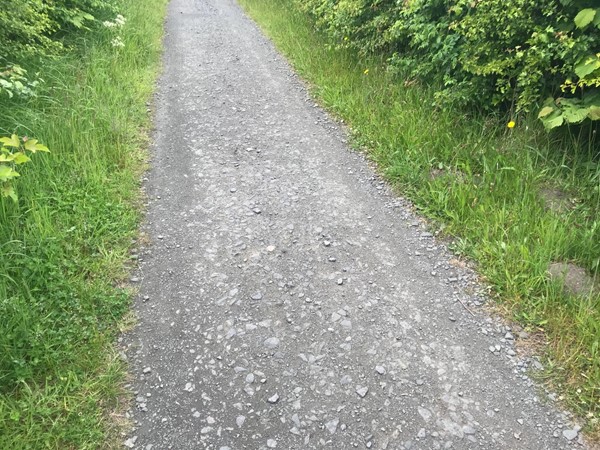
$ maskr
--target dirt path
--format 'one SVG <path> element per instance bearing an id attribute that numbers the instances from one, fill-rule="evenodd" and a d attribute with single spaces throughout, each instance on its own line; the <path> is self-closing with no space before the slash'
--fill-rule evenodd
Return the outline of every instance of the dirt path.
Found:
<path id="1" fill-rule="evenodd" d="M 353 449 L 554 449 L 580 447 L 578 431 L 561 413 L 542 404 L 525 372 L 527 364 L 514 355 L 513 332 L 483 314 L 474 275 L 451 264 L 452 256 L 420 224 L 403 201 L 393 197 L 360 156 L 347 148 L 344 132 L 318 108 L 282 58 L 232 0 L 173 0 L 167 24 L 165 67 L 158 93 L 153 167 L 146 185 L 150 199 L 147 230 L 153 244 L 141 252 L 139 327 L 125 339 L 134 372 L 137 405 L 132 413 L 137 427 L 125 444 L 138 449 Z"/>

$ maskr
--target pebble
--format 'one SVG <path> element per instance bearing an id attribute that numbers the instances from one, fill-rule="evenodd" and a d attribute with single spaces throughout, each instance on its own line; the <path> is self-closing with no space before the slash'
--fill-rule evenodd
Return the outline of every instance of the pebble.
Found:
<path id="1" fill-rule="evenodd" d="M 331 434 L 335 434 L 336 431 L 339 423 L 339 419 L 337 418 L 326 423 L 325 426 L 327 429 Z"/>
<path id="2" fill-rule="evenodd" d="M 276 448 L 277 446 L 277 441 L 273 439 L 269 439 L 267 442 L 267 447 L 272 448 Z"/>
<path id="3" fill-rule="evenodd" d="M 383 375 L 386 373 L 386 369 L 382 366 L 376 366 L 376 368 L 375 369 L 378 374 Z"/>
<path id="4" fill-rule="evenodd" d="M 367 394 L 369 389 L 368 388 L 368 387 L 361 386 L 357 386 L 356 391 L 357 394 L 362 398 L 364 398 Z"/>
<path id="5" fill-rule="evenodd" d="M 135 446 L 135 444 L 138 439 L 138 437 L 136 436 L 134 436 L 128 439 L 124 442 L 124 446 L 130 448 L 134 448 Z"/>
<path id="6" fill-rule="evenodd" d="M 146 374 L 151 373 L 152 369 L 150 367 L 146 367 L 143 369 L 143 373 Z"/>
<path id="7" fill-rule="evenodd" d="M 236 418 L 236 423 L 238 427 L 242 427 L 246 419 L 246 417 L 242 415 L 241 415 Z"/>
<path id="8" fill-rule="evenodd" d="M 276 392 L 274 395 L 269 398 L 268 399 L 267 401 L 272 404 L 276 404 L 278 402 L 280 398 L 278 394 Z"/>
<path id="9" fill-rule="evenodd" d="M 251 297 L 252 300 L 256 300 L 257 301 L 262 299 L 263 297 L 262 293 L 260 292 L 256 292 L 252 294 Z"/>
<path id="10" fill-rule="evenodd" d="M 578 431 L 575 429 L 566 429 L 568 430 L 563 430 L 563 432 L 562 433 L 565 438 L 570 441 L 574 440 L 578 435 Z"/>
<path id="11" fill-rule="evenodd" d="M 265 348 L 266 347 L 270 349 L 274 349 L 278 347 L 280 343 L 280 340 L 276 337 L 272 337 L 267 339 L 264 341 Z"/>

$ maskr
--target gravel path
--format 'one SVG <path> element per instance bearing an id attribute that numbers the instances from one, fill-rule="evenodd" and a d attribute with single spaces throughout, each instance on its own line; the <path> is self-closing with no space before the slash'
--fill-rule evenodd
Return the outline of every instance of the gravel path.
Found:
<path id="1" fill-rule="evenodd" d="M 150 244 L 140 249 L 139 296 L 136 306 L 140 325 L 123 340 L 134 374 L 135 405 L 131 412 L 136 427 L 124 445 L 138 449 L 391 449 L 555 449 L 584 447 L 578 430 L 565 415 L 542 402 L 525 373 L 528 363 L 515 355 L 514 342 L 519 334 L 485 315 L 475 275 L 463 267 L 426 231 L 405 201 L 395 198 L 360 155 L 348 149 L 344 131 L 313 103 L 285 61 L 232 0 L 172 0 L 167 25 L 165 69 L 158 88 L 153 168 L 145 185 L 150 199 L 146 228 Z"/>

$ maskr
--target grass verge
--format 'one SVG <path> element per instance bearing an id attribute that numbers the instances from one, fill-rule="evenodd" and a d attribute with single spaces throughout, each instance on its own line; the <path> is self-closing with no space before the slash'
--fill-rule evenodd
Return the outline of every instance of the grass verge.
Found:
<path id="1" fill-rule="evenodd" d="M 453 250 L 476 261 L 480 272 L 493 287 L 504 309 L 515 319 L 536 330 L 543 330 L 548 341 L 546 354 L 547 370 L 544 376 L 561 395 L 561 399 L 587 421 L 590 433 L 600 433 L 600 293 L 575 296 L 566 294 L 561 284 L 549 279 L 547 270 L 551 261 L 566 261 L 580 264 L 598 279 L 600 259 L 600 151 L 587 143 L 587 130 L 573 137 L 558 137 L 546 134 L 534 118 L 523 118 L 513 130 L 506 127 L 507 119 L 451 109 L 434 109 L 432 90 L 411 80 L 400 80 L 383 69 L 385 61 L 375 58 L 360 58 L 346 50 L 339 50 L 318 33 L 307 18 L 295 10 L 291 0 L 240 0 L 241 4 L 271 38 L 296 69 L 310 84 L 311 90 L 324 106 L 348 123 L 356 146 L 366 148 L 384 175 L 453 241 Z M 541 193 L 558 189 L 568 200 L 563 210 L 549 209 Z"/>
<path id="2" fill-rule="evenodd" d="M 147 103 L 150 99 L 158 70 L 166 0 L 122 0 L 119 12 L 127 18 L 127 24 L 119 31 L 125 46 L 114 46 L 115 30 L 107 28 L 86 33 L 76 41 L 68 54 L 36 65 L 29 62 L 29 73 L 38 71 L 45 82 L 36 98 L 25 102 L 15 99 L 0 99 L 0 136 L 13 133 L 35 137 L 50 148 L 51 154 L 36 154 L 15 182 L 20 201 L 0 200 L 0 449 L 71 448 L 81 449 L 114 447 L 118 431 L 110 412 L 118 410 L 125 370 L 113 347 L 122 319 L 129 308 L 130 293 L 118 283 L 126 276 L 129 251 L 139 223 L 140 176 L 145 166 L 145 143 L 149 122 Z"/>

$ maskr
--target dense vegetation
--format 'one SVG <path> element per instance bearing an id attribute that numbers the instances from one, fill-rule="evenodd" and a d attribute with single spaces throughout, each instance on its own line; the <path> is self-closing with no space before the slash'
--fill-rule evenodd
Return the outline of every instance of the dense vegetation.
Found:
<path id="1" fill-rule="evenodd" d="M 122 418 L 117 414 L 122 395 L 123 365 L 114 348 L 115 339 L 129 308 L 129 294 L 119 283 L 127 273 L 125 268 L 138 223 L 139 178 L 144 166 L 143 141 L 148 119 L 147 105 L 157 70 L 165 0 L 0 0 L 0 186 L 4 196 L 0 196 L 0 449 L 75 448 L 98 448 L 108 444 Z"/>
<path id="2" fill-rule="evenodd" d="M 507 61 L 495 72 L 477 74 L 460 62 L 471 54 L 499 62 L 512 57 L 496 39 L 488 39 L 483 31 L 470 30 L 482 39 L 475 48 L 466 48 L 467 37 L 448 29 L 449 6 L 465 2 L 354 0 L 240 0 L 250 15 L 255 18 L 299 72 L 309 81 L 313 94 L 348 125 L 356 147 L 365 149 L 383 173 L 450 242 L 454 251 L 475 261 L 500 309 L 547 345 L 537 349 L 543 355 L 547 370 L 543 374 L 559 394 L 559 399 L 579 413 L 589 432 L 600 432 L 600 291 L 567 292 L 560 281 L 547 275 L 552 263 L 579 264 L 598 285 L 600 258 L 600 170 L 598 149 L 592 120 L 548 134 L 537 117 L 544 96 L 558 89 L 568 71 L 554 73 L 543 71 L 543 83 L 529 77 L 523 61 Z M 489 27 L 491 34 L 498 22 L 508 34 L 512 28 L 522 33 L 529 20 L 558 20 L 534 13 L 539 5 L 559 5 L 572 22 L 579 10 L 546 0 L 539 2 L 504 2 L 496 17 L 483 20 L 479 28 Z M 481 14 L 500 2 L 483 0 L 471 3 L 461 16 L 467 23 L 475 19 L 473 8 L 481 8 Z M 593 29 L 571 29 L 572 39 L 596 39 Z M 500 69 L 512 75 L 503 94 Z M 527 17 L 513 10 L 513 4 L 524 6 Z M 516 14 L 512 24 L 506 14 Z M 517 102 L 523 105 L 517 118 Z M 531 348 L 532 338 L 523 342 Z M 447 56 L 445 48 L 455 51 Z"/>
<path id="3" fill-rule="evenodd" d="M 437 86 L 436 104 L 459 103 L 489 110 L 501 106 L 511 109 L 512 114 L 536 110 L 549 129 L 568 123 L 579 123 L 586 120 L 600 120 L 600 10 L 595 0 L 517 0 L 509 2 L 502 0 L 299 0 L 295 3 L 311 15 L 320 29 L 325 31 L 337 45 L 356 49 L 362 54 L 380 53 L 390 57 L 389 65 L 405 75 Z"/>

